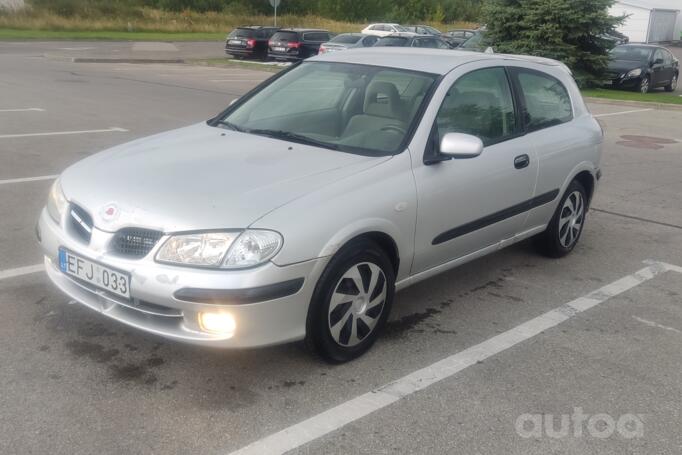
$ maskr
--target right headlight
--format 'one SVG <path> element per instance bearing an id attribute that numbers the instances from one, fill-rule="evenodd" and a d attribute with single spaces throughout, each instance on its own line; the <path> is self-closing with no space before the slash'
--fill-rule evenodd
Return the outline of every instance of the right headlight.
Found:
<path id="1" fill-rule="evenodd" d="M 202 267 L 225 268 L 235 269 L 252 267 L 266 262 L 278 252 L 283 242 L 281 235 L 277 232 L 266 230 L 247 230 L 240 232 L 211 232 L 173 235 L 162 245 L 155 258 L 159 262 Z"/>
<path id="2" fill-rule="evenodd" d="M 641 75 L 642 71 L 640 68 L 639 68 L 632 70 L 627 73 L 627 77 L 637 77 Z"/>
<path id="3" fill-rule="evenodd" d="M 61 221 L 62 217 L 68 206 L 68 201 L 62 190 L 59 178 L 53 184 L 48 195 L 47 210 L 52 219 L 59 224 Z"/>

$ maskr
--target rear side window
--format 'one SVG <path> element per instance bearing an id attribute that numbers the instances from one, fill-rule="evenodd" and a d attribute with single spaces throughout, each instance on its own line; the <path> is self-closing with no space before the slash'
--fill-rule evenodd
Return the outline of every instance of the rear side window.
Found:
<path id="1" fill-rule="evenodd" d="M 281 32 L 281 31 L 276 33 L 272 36 L 272 40 L 275 41 L 293 42 L 298 41 L 298 34 L 295 32 Z"/>
<path id="2" fill-rule="evenodd" d="M 525 105 L 524 118 L 527 131 L 534 131 L 568 122 L 572 119 L 572 104 L 565 86 L 558 80 L 551 76 L 539 72 L 520 69 L 516 69 L 515 73 L 521 90 Z"/>
<path id="3" fill-rule="evenodd" d="M 504 68 L 495 67 L 476 70 L 461 76 L 449 90 L 437 115 L 436 122 L 439 144 L 445 134 L 453 132 L 468 134 L 480 138 L 485 146 L 500 142 L 516 134 L 517 130 L 517 124 L 512 94 Z"/>
<path id="4" fill-rule="evenodd" d="M 378 41 L 378 37 L 374 36 L 368 36 L 363 39 L 362 43 L 364 47 L 368 47 L 372 46 Z"/>
<path id="5" fill-rule="evenodd" d="M 320 32 L 312 32 L 308 33 L 304 33 L 303 36 L 303 40 L 317 42 L 317 41 L 321 42 L 328 41 L 330 40 L 330 36 L 328 33 Z"/>

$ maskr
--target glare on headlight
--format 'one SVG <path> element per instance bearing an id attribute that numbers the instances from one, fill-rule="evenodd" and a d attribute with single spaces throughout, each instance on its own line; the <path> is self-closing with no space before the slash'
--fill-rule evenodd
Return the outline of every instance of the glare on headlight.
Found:
<path id="1" fill-rule="evenodd" d="M 57 223 L 60 223 L 63 215 L 67 208 L 68 202 L 63 192 L 59 179 L 57 179 L 53 184 L 48 195 L 47 210 L 52 219 Z"/>
<path id="2" fill-rule="evenodd" d="M 640 76 L 642 71 L 638 68 L 639 69 L 635 69 L 628 72 L 627 75 L 629 77 L 635 77 Z"/>
<path id="3" fill-rule="evenodd" d="M 230 232 L 217 232 L 213 233 L 198 233 L 172 236 L 166 241 L 157 254 L 156 259 L 160 262 L 165 262 L 179 264 L 214 267 L 220 266 L 228 250 L 238 233 Z"/>

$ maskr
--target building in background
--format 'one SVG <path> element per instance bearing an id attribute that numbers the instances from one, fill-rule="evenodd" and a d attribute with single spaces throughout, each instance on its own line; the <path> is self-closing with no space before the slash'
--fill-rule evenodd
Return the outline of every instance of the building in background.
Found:
<path id="1" fill-rule="evenodd" d="M 0 0 L 0 9 L 18 10 L 24 8 L 25 4 L 24 0 Z"/>
<path id="2" fill-rule="evenodd" d="M 627 15 L 628 17 L 622 25 L 617 30 L 627 36 L 631 42 L 650 43 L 681 40 L 682 30 L 682 15 L 679 11 L 682 7 L 682 0 L 625 0 L 623 1 L 616 1 L 610 10 L 610 14 L 616 16 Z"/>

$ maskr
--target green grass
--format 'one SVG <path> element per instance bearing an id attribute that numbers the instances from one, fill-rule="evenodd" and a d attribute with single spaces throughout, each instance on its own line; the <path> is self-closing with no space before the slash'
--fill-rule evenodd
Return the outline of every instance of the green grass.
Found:
<path id="1" fill-rule="evenodd" d="M 674 93 L 665 92 L 660 89 L 650 93 L 644 94 L 632 91 L 607 89 L 586 89 L 582 91 L 583 96 L 588 97 L 625 101 L 634 101 L 656 103 L 673 104 L 682 105 L 682 97 Z"/>
<path id="2" fill-rule="evenodd" d="M 147 41 L 222 41 L 225 37 L 226 33 L 196 32 L 137 32 L 115 31 L 86 31 L 42 30 L 0 29 L 0 40 L 59 40 L 63 39 L 76 40 L 114 40 Z"/>

